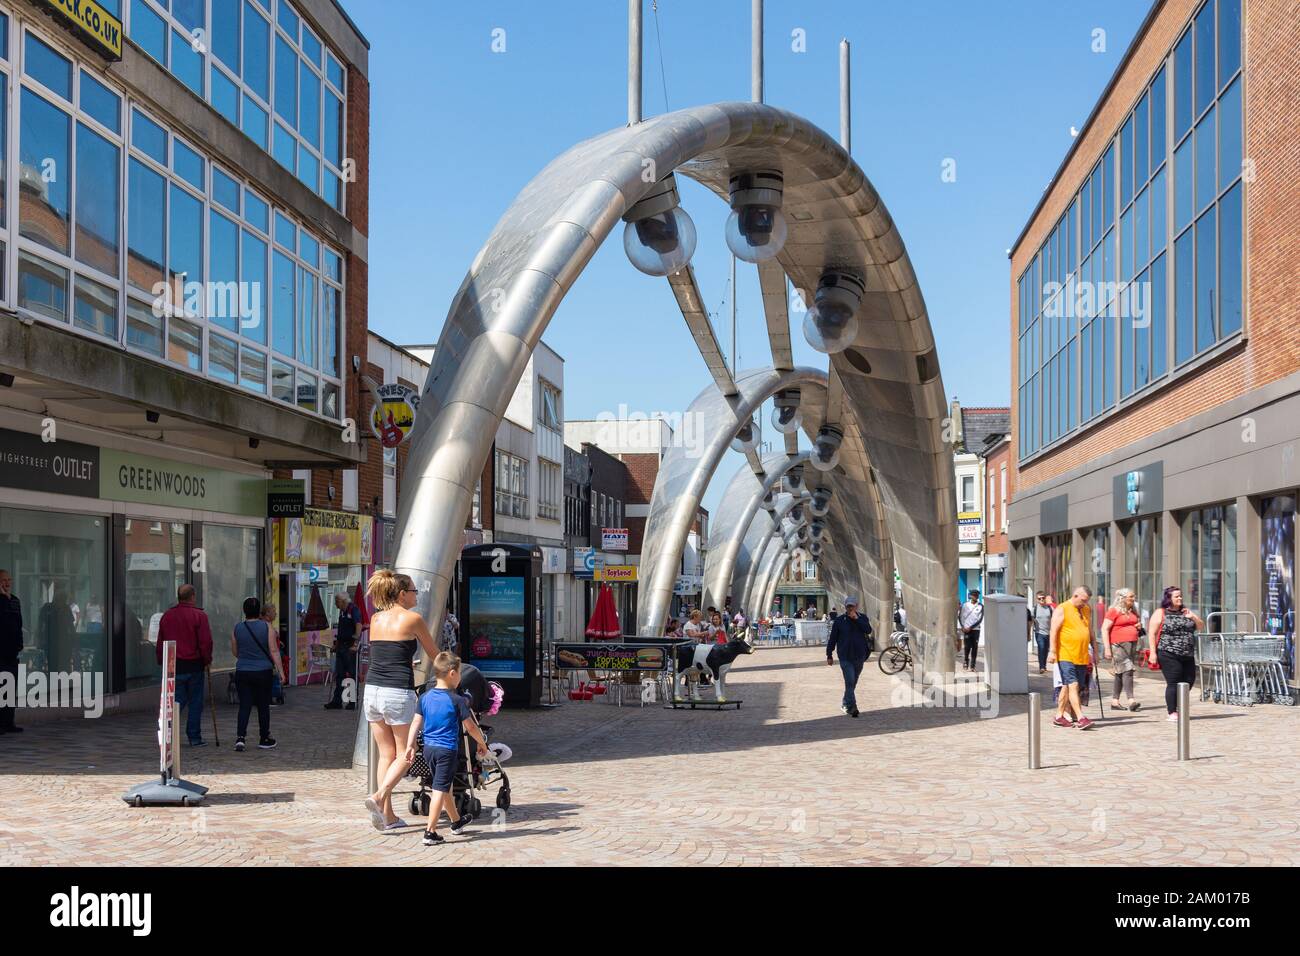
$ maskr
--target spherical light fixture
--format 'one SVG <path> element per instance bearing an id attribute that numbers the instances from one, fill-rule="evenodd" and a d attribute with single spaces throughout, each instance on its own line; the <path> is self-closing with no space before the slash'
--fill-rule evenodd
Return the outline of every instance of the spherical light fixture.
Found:
<path id="1" fill-rule="evenodd" d="M 693 220 L 680 206 L 674 175 L 670 174 L 651 188 L 650 192 L 625 214 L 624 247 L 629 260 L 640 271 L 651 276 L 665 276 L 677 273 L 689 263 L 696 248 L 697 236 Z"/>
<path id="2" fill-rule="evenodd" d="M 833 494 L 832 489 L 823 486 L 819 486 L 812 492 L 812 500 L 809 506 L 810 513 L 815 517 L 819 518 L 824 517 L 828 514 L 831 500 Z"/>
<path id="3" fill-rule="evenodd" d="M 800 389 L 788 389 L 777 393 L 773 398 L 774 408 L 771 420 L 774 428 L 781 434 L 796 434 L 802 423 L 802 413 L 800 405 Z"/>
<path id="4" fill-rule="evenodd" d="M 801 495 L 804 490 L 803 467 L 802 463 L 793 466 L 789 468 L 783 477 L 782 482 L 784 490 L 793 495 Z"/>
<path id="5" fill-rule="evenodd" d="M 813 443 L 814 447 L 809 459 L 814 468 L 820 471 L 831 471 L 838 465 L 840 449 L 843 439 L 843 433 L 839 428 L 832 426 L 824 426 L 819 432 Z"/>
<path id="6" fill-rule="evenodd" d="M 775 257 L 783 248 L 787 235 L 787 224 L 781 209 L 783 197 L 783 179 L 781 173 L 774 171 L 760 171 L 732 176 L 730 183 L 730 200 L 732 211 L 726 223 L 725 234 L 728 247 L 737 258 L 754 264 Z"/>
<path id="7" fill-rule="evenodd" d="M 742 425 L 731 443 L 731 450 L 744 454 L 757 448 L 759 437 L 759 430 L 755 421 L 751 419 Z"/>
<path id="8" fill-rule="evenodd" d="M 805 316 L 803 326 L 805 338 L 812 348 L 825 354 L 835 354 L 849 347 L 857 339 L 858 325 L 856 314 L 865 290 L 864 284 L 856 277 L 845 273 L 830 271 L 821 276 L 815 295 L 814 304 Z"/>

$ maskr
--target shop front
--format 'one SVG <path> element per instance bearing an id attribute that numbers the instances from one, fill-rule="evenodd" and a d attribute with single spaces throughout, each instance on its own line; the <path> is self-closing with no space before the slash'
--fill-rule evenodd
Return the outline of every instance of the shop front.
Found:
<path id="1" fill-rule="evenodd" d="M 342 594 L 352 601 L 375 565 L 375 525 L 373 516 L 305 507 L 301 517 L 272 518 L 272 550 L 274 557 L 274 589 L 285 646 L 290 658 L 290 684 L 303 684 L 323 677 L 339 614 L 334 595 Z"/>
<path id="2" fill-rule="evenodd" d="M 31 673 L 100 673 L 109 695 L 126 695 L 117 706 L 130 707 L 154 700 L 160 672 L 156 660 L 157 626 L 163 612 L 175 603 L 178 586 L 191 582 L 210 618 L 214 639 L 214 672 L 234 668 L 228 641 L 220 640 L 240 618 L 243 598 L 260 593 L 266 474 L 257 471 L 235 472 L 186 460 L 170 459 L 63 439 L 47 443 L 37 434 L 0 429 L 0 568 L 9 571 L 22 608 L 24 645 L 19 660 Z"/>

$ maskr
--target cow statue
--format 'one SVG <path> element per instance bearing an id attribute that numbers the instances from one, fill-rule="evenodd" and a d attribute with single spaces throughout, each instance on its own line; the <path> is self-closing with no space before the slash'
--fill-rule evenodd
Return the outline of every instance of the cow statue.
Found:
<path id="1" fill-rule="evenodd" d="M 755 650 L 754 646 L 746 640 L 737 638 L 723 644 L 711 643 L 683 644 L 676 647 L 678 673 L 688 681 L 692 700 L 698 700 L 699 677 L 711 679 L 716 703 L 726 703 L 725 688 L 725 677 L 736 658 L 743 654 L 752 654 Z"/>

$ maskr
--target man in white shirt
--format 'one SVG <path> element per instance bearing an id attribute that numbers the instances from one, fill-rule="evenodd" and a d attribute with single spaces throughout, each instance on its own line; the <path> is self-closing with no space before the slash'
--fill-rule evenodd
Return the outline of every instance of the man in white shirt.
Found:
<path id="1" fill-rule="evenodd" d="M 974 671 L 981 632 L 984 609 L 980 601 L 980 592 L 972 588 L 968 593 L 968 601 L 961 606 L 959 613 L 959 624 L 963 637 L 963 664 L 966 671 Z"/>

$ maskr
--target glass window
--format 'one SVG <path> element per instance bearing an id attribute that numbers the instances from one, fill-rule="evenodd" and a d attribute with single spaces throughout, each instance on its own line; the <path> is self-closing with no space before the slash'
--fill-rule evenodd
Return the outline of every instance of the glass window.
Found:
<path id="1" fill-rule="evenodd" d="M 1196 339 L 1198 353 L 1216 343 L 1218 336 L 1217 251 L 1216 211 L 1212 207 L 1198 220 L 1196 228 Z"/>
<path id="2" fill-rule="evenodd" d="M 259 351 L 243 346 L 241 350 L 240 373 L 240 384 L 244 387 L 265 394 L 267 389 L 266 370 L 266 356 Z"/>
<path id="3" fill-rule="evenodd" d="M 1224 189 L 1240 175 L 1242 166 L 1242 126 L 1241 81 L 1237 80 L 1224 94 L 1218 105 L 1219 162 L 1218 190 Z"/>
<path id="4" fill-rule="evenodd" d="M 219 68 L 214 64 L 211 69 L 211 103 L 218 113 L 228 120 L 232 125 L 239 126 L 239 109 L 240 95 L 237 85 Z"/>
<path id="5" fill-rule="evenodd" d="M 158 356 L 163 355 L 163 319 L 152 310 L 150 306 L 137 300 L 128 298 L 126 311 L 127 317 L 127 344 L 132 348 Z"/>
<path id="6" fill-rule="evenodd" d="M 1194 212 L 1194 190 L 1195 182 L 1193 174 L 1193 141 L 1190 137 L 1175 151 L 1174 168 L 1174 229 L 1175 235 L 1191 222 Z"/>
<path id="7" fill-rule="evenodd" d="M 1167 216 L 1166 168 L 1161 168 L 1152 181 L 1151 190 L 1151 252 L 1154 257 L 1166 249 L 1168 228 Z"/>
<path id="8" fill-rule="evenodd" d="M 324 251 L 324 272 L 327 277 L 339 283 L 343 283 L 343 269 L 341 256 L 327 248 Z"/>
<path id="9" fill-rule="evenodd" d="M 70 244 L 69 187 L 71 163 L 70 150 L 70 120 L 68 115 L 31 90 L 24 89 L 22 93 L 22 115 L 20 149 L 20 166 L 39 174 L 39 184 L 19 190 L 21 235 L 60 253 L 68 254 Z"/>
<path id="10" fill-rule="evenodd" d="M 1166 370 L 1167 354 L 1167 301 L 1166 285 L 1167 273 L 1165 256 L 1162 255 L 1153 262 L 1151 269 L 1151 290 L 1150 294 L 1151 322 L 1151 379 L 1162 376 Z"/>
<path id="11" fill-rule="evenodd" d="M 119 171 L 119 147 L 84 125 L 78 122 L 75 219 L 76 225 L 76 260 L 113 277 L 119 275 L 120 184 Z"/>
<path id="12" fill-rule="evenodd" d="M 305 262 L 314 269 L 319 269 L 320 244 L 305 230 L 299 230 L 299 258 Z"/>
<path id="13" fill-rule="evenodd" d="M 317 411 L 317 399 L 318 381 L 315 376 L 299 371 L 297 375 L 297 404 L 299 408 L 313 412 Z"/>
<path id="14" fill-rule="evenodd" d="M 236 380 L 237 358 L 237 346 L 235 342 L 223 336 L 213 333 L 209 333 L 209 344 L 208 369 L 210 377 L 233 384 Z"/>
<path id="15" fill-rule="evenodd" d="M 1229 504 L 1194 510 L 1184 517 L 1181 528 L 1181 568 L 1179 585 L 1183 593 L 1184 604 L 1205 620 L 1209 614 L 1236 611 L 1237 550 L 1236 531 L 1236 504 Z M 1225 622 L 1217 619 L 1209 624 L 1212 629 L 1219 629 Z"/>
<path id="16" fill-rule="evenodd" d="M 316 287 L 317 281 L 314 275 L 306 269 L 298 267 L 299 303 L 296 358 L 302 363 L 309 366 L 315 366 L 317 360 L 316 347 Z"/>
<path id="17" fill-rule="evenodd" d="M 238 330 L 241 323 L 241 297 L 239 285 L 240 228 L 231 220 L 212 209 L 209 215 L 209 271 L 210 283 L 207 298 L 207 313 L 209 321 L 232 331 Z"/>
<path id="18" fill-rule="evenodd" d="M 1152 82 L 1150 98 L 1151 107 L 1150 120 L 1151 139 L 1150 154 L 1150 168 L 1152 173 L 1165 161 L 1166 153 L 1166 97 L 1165 70 L 1163 65 Z"/>
<path id="19" fill-rule="evenodd" d="M 298 175 L 302 182 L 315 193 L 319 193 L 319 182 L 320 160 L 305 146 L 298 146 Z"/>
<path id="20" fill-rule="evenodd" d="M 116 342 L 118 335 L 118 292 L 113 289 L 78 275 L 75 281 L 74 311 L 73 316 L 75 326 L 102 336 Z"/>
<path id="21" fill-rule="evenodd" d="M 244 7 L 243 36 L 243 77 L 245 84 L 266 102 L 270 100 L 270 25 L 250 2 L 245 2 Z"/>
<path id="22" fill-rule="evenodd" d="M 1124 530 L 1125 560 L 1125 586 L 1135 592 L 1139 607 L 1148 614 L 1157 608 L 1163 592 L 1161 577 L 1161 546 L 1158 519 L 1153 517 L 1140 519 L 1129 523 Z"/>
<path id="23" fill-rule="evenodd" d="M 298 41 L 300 20 L 290 5 L 286 0 L 278 0 L 277 23 L 292 39 L 296 44 Z"/>
<path id="24" fill-rule="evenodd" d="M 297 249 L 297 243 L 298 231 L 291 220 L 277 212 L 275 216 L 275 241 L 278 245 L 296 253 Z"/>
<path id="25" fill-rule="evenodd" d="M 25 251 L 20 251 L 18 274 L 18 307 L 57 322 L 68 322 L 67 299 L 68 271 L 36 257 Z"/>
<path id="26" fill-rule="evenodd" d="M 156 687 L 160 676 L 160 668 L 156 660 L 155 642 L 162 613 L 175 604 L 178 587 L 186 582 L 187 556 L 186 525 L 179 523 L 161 523 L 162 535 L 152 534 L 151 522 L 127 519 L 124 535 L 126 622 L 126 675 L 128 688 L 149 686 Z"/>
<path id="27" fill-rule="evenodd" d="M 1133 175 L 1134 153 L 1133 141 L 1134 135 L 1134 118 L 1131 113 L 1121 130 L 1119 158 L 1120 172 L 1119 178 L 1120 188 L 1120 209 L 1126 207 L 1133 194 Z"/>
<path id="28" fill-rule="evenodd" d="M 171 0 L 172 14 L 182 26 L 191 31 L 202 29 L 206 28 L 206 5 L 205 0 Z"/>
<path id="29" fill-rule="evenodd" d="M 136 109 L 132 115 L 132 145 L 137 149 L 163 166 L 167 166 L 167 133 L 163 128 Z"/>
<path id="30" fill-rule="evenodd" d="M 213 670 L 234 668 L 229 639 L 236 625 L 242 618 L 242 603 L 246 597 L 261 595 L 261 533 L 259 529 L 223 526 L 209 523 L 204 525 L 202 543 L 207 557 L 207 568 L 203 580 L 201 602 L 208 611 L 213 640 Z"/>
<path id="31" fill-rule="evenodd" d="M 1221 89 L 1232 77 L 1240 67 L 1241 29 L 1241 19 L 1240 0 L 1218 0 L 1218 84 Z"/>
<path id="32" fill-rule="evenodd" d="M 1240 330 L 1242 326 L 1242 284 L 1243 280 L 1242 241 L 1242 208 L 1241 193 L 1242 187 L 1240 183 L 1224 196 L 1219 205 L 1219 246 L 1221 335 L 1226 336 Z"/>
<path id="33" fill-rule="evenodd" d="M 241 281 L 243 302 L 248 308 L 241 322 L 243 335 L 264 345 L 267 343 L 267 326 L 269 285 L 267 275 L 267 245 L 250 232 L 244 231 L 242 237 Z M 339 374 L 334 369 L 333 374 Z"/>
<path id="34" fill-rule="evenodd" d="M 29 32 L 25 35 L 24 62 L 26 75 L 66 100 L 71 101 L 72 69 L 71 62 L 42 41 L 33 33 Z"/>
<path id="35" fill-rule="evenodd" d="M 1137 105 L 1134 114 L 1134 178 L 1135 188 L 1140 187 L 1148 178 L 1151 170 L 1148 155 L 1149 115 L 1149 95 L 1144 95 Z"/>
<path id="36" fill-rule="evenodd" d="M 0 566 L 9 570 L 13 579 L 13 594 L 19 598 L 24 610 L 25 640 L 17 659 L 32 672 L 108 671 L 108 607 L 106 585 L 108 558 L 105 517 L 64 514 L 55 511 L 0 508 Z"/>
<path id="37" fill-rule="evenodd" d="M 212 171 L 213 177 L 212 195 L 217 202 L 238 216 L 240 210 L 240 186 L 236 180 L 215 166 Z"/>
<path id="38" fill-rule="evenodd" d="M 167 61 L 167 30 L 163 19 L 143 0 L 132 0 L 130 20 L 130 38 L 147 53 L 160 63 L 165 66 Z"/>
<path id="39" fill-rule="evenodd" d="M 128 281 L 135 287 L 151 293 L 163 280 L 163 271 L 165 240 L 166 190 L 164 178 L 133 157 L 129 164 L 128 213 Z"/>
<path id="40" fill-rule="evenodd" d="M 212 5 L 213 22 L 212 27 L 212 53 L 238 75 L 240 70 L 240 21 L 241 3 L 237 0 L 217 0 Z"/>
<path id="41" fill-rule="evenodd" d="M 269 233 L 269 218 L 270 208 L 268 203 L 263 200 L 253 192 L 246 190 L 244 195 L 245 209 L 245 221 L 252 225 L 263 233 Z"/>
<path id="42" fill-rule="evenodd" d="M 320 148 L 321 118 L 321 81 L 304 61 L 300 66 L 300 115 L 299 131 L 304 139 L 316 148 Z"/>
<path id="43" fill-rule="evenodd" d="M 197 189 L 206 193 L 205 172 L 205 161 L 203 157 L 178 139 L 173 138 L 173 170 Z"/>
<path id="44" fill-rule="evenodd" d="M 344 88 L 344 68 L 331 52 L 326 51 L 326 72 L 327 78 L 341 93 Z"/>
<path id="45" fill-rule="evenodd" d="M 1217 181 L 1215 161 L 1216 145 L 1216 136 L 1215 111 L 1213 106 L 1196 128 L 1195 135 L 1196 157 L 1195 188 L 1195 210 L 1199 213 L 1215 198 Z"/>
<path id="46" fill-rule="evenodd" d="M 267 150 L 269 141 L 267 132 L 268 114 L 252 98 L 245 94 L 243 98 L 243 116 L 241 128 L 244 133 L 263 150 Z"/>
<path id="47" fill-rule="evenodd" d="M 187 301 L 185 286 L 189 283 L 202 283 L 204 279 L 203 232 L 203 204 L 181 187 L 172 184 L 170 190 L 170 212 L 168 234 L 168 279 L 172 286 L 173 303 L 178 305 Z"/>
<path id="48" fill-rule="evenodd" d="M 281 354 L 292 357 L 295 351 L 296 279 L 294 266 L 291 260 L 281 252 L 276 251 L 273 256 L 272 338 L 274 349 Z"/>
<path id="49" fill-rule="evenodd" d="M 315 65 L 319 68 L 321 64 L 321 59 L 323 47 L 320 40 L 305 25 L 302 29 L 301 48 L 305 56 Z"/>
<path id="50" fill-rule="evenodd" d="M 171 70 L 173 75 L 200 97 L 204 96 L 203 83 L 203 56 L 193 48 L 193 40 L 190 36 L 173 30 L 171 34 Z"/>
<path id="51" fill-rule="evenodd" d="M 324 283 L 322 302 L 322 370 L 328 375 L 337 377 L 341 374 L 339 365 L 340 327 L 342 311 L 342 291 Z"/>
<path id="52" fill-rule="evenodd" d="M 292 367 L 279 361 L 272 361 L 272 376 L 271 381 L 272 397 L 277 400 L 290 403 L 295 402 L 294 387 L 294 371 Z"/>
<path id="53" fill-rule="evenodd" d="M 172 318 L 169 324 L 168 349 L 167 359 L 181 365 L 194 372 L 202 374 L 203 366 L 203 334 L 201 326 L 180 318 Z"/>
<path id="54" fill-rule="evenodd" d="M 281 123 L 277 122 L 274 125 L 274 145 L 273 154 L 275 159 L 283 166 L 291 172 L 296 172 L 297 143 L 292 134 Z"/>
<path id="55" fill-rule="evenodd" d="M 1285 666 L 1288 677 L 1295 679 L 1296 671 L 1293 574 L 1295 550 L 1295 521 L 1296 499 L 1291 495 L 1280 495 L 1261 500 L 1260 558 L 1260 588 L 1261 626 L 1271 634 L 1284 636 Z"/>
<path id="56" fill-rule="evenodd" d="M 333 420 L 339 420 L 341 416 L 340 407 L 340 391 L 338 386 L 325 382 L 322 386 L 322 403 L 321 412 L 324 416 Z"/>
<path id="57" fill-rule="evenodd" d="M 1210 0 L 1202 6 L 1195 20 L 1195 109 L 1198 116 L 1211 103 L 1217 90 L 1215 64 L 1215 0 Z"/>
<path id="58" fill-rule="evenodd" d="M 1178 142 L 1191 127 L 1193 118 L 1192 69 L 1192 31 L 1190 27 L 1182 36 L 1174 51 L 1174 88 L 1173 92 L 1174 104 L 1174 141 Z"/>
<path id="59" fill-rule="evenodd" d="M 323 172 L 321 195 L 336 210 L 342 212 L 344 207 L 344 194 L 342 180 L 326 166 Z"/>
<path id="60" fill-rule="evenodd" d="M 296 127 L 298 120 L 298 81 L 299 59 L 284 38 L 277 35 L 275 43 L 275 111 L 277 115 L 286 119 L 291 126 Z"/>
<path id="61" fill-rule="evenodd" d="M 89 74 L 81 71 L 80 106 L 81 110 L 113 132 L 121 134 L 121 98 Z"/>
<path id="62" fill-rule="evenodd" d="M 1194 305 L 1195 299 L 1194 260 L 1194 233 L 1189 230 L 1176 241 L 1174 267 L 1175 365 L 1181 364 L 1193 355 L 1194 345 Z"/>

